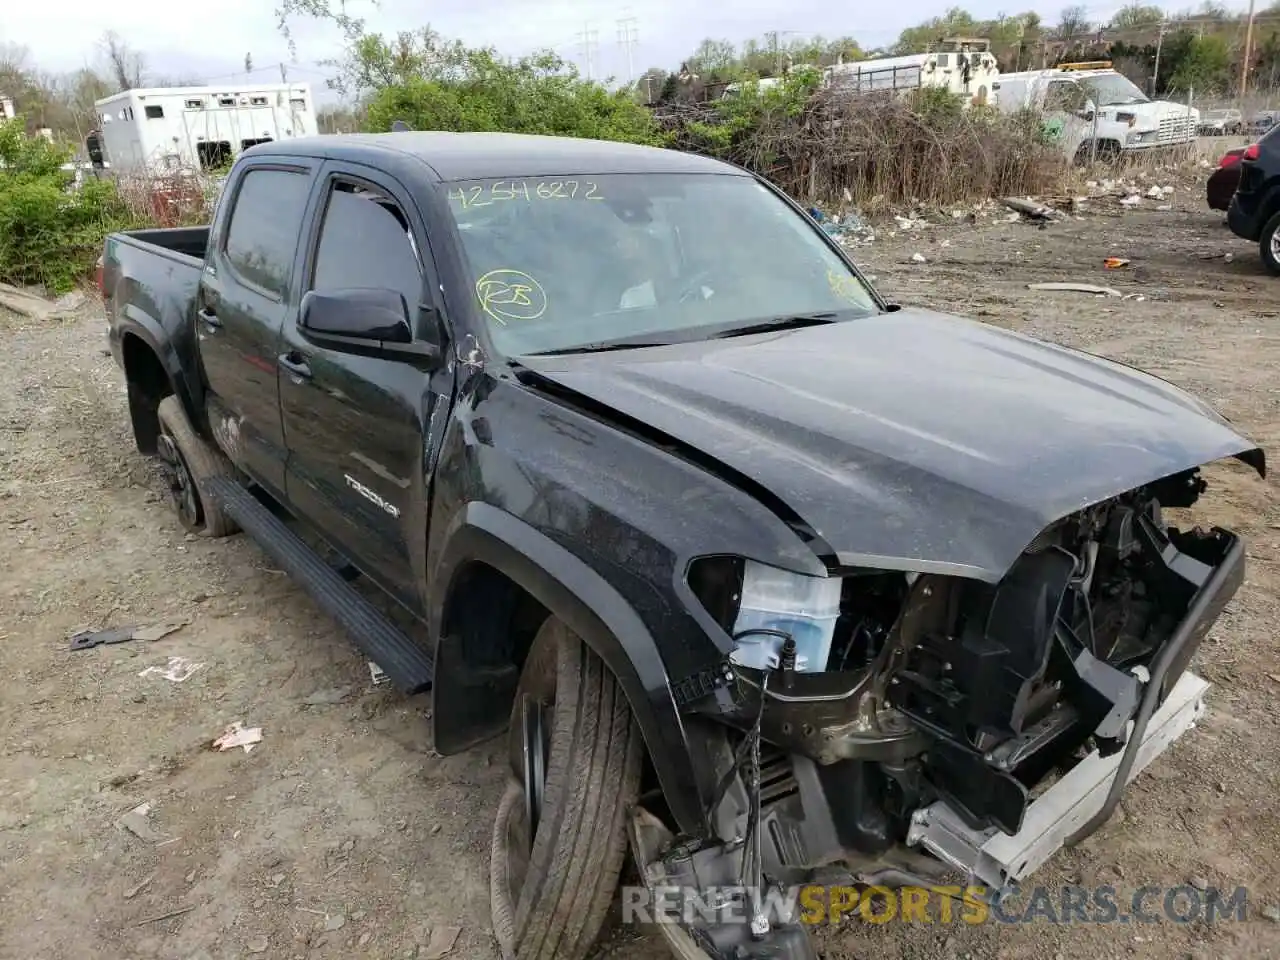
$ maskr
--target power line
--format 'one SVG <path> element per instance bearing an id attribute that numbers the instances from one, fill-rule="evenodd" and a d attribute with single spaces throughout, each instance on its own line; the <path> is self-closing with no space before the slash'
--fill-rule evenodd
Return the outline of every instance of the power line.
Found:
<path id="1" fill-rule="evenodd" d="M 599 43 L 597 30 L 591 28 L 589 22 L 584 22 L 584 30 L 577 35 L 583 57 L 585 73 L 588 80 L 594 79 L 594 70 L 595 58 Z"/>
<path id="2" fill-rule="evenodd" d="M 626 57 L 628 85 L 634 85 L 634 73 L 633 50 L 638 42 L 637 19 L 633 16 L 628 16 L 617 20 L 618 34 L 618 43 L 624 47 Z"/>

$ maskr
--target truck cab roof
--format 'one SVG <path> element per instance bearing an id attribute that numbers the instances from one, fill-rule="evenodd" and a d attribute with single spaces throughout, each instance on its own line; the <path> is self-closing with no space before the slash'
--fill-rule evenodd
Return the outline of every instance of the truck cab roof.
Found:
<path id="1" fill-rule="evenodd" d="M 665 149 L 610 141 L 503 133 L 412 132 L 318 136 L 263 144 L 246 151 L 246 155 L 296 156 L 352 160 L 386 168 L 396 154 L 426 166 L 438 181 L 582 174 L 675 173 L 702 173 L 747 176 L 746 172 L 717 160 Z"/>

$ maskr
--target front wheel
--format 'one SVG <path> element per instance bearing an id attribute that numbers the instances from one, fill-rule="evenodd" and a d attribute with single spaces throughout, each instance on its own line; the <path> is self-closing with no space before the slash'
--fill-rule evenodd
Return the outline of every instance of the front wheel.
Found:
<path id="1" fill-rule="evenodd" d="M 538 632 L 522 672 L 511 717 L 509 743 L 512 775 L 499 806 L 493 833 L 491 863 L 491 903 L 494 932 L 505 960 L 580 960 L 589 952 L 604 922 L 625 857 L 627 813 L 638 795 L 642 754 L 641 736 L 621 689 L 601 659 L 561 622 L 550 617 Z"/>
<path id="2" fill-rule="evenodd" d="M 1280 213 L 1275 213 L 1266 224 L 1260 234 L 1259 245 L 1262 262 L 1267 271 L 1273 275 L 1280 276 Z"/>

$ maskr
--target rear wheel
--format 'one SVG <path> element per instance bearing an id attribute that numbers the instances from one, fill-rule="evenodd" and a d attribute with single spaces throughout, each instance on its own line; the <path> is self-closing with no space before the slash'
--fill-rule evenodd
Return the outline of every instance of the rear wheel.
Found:
<path id="1" fill-rule="evenodd" d="M 1280 211 L 1270 218 L 1262 229 L 1259 240 L 1260 255 L 1264 266 L 1270 274 L 1280 276 Z"/>
<path id="2" fill-rule="evenodd" d="M 158 409 L 160 431 L 157 440 L 157 450 L 170 499 L 183 526 L 191 532 L 213 537 L 222 537 L 237 532 L 237 526 L 206 493 L 208 481 L 217 477 L 233 477 L 234 473 L 229 461 L 196 434 L 177 396 L 170 395 L 161 400 Z"/>
<path id="3" fill-rule="evenodd" d="M 549 617 L 535 638 L 517 689 L 508 738 L 512 775 L 499 806 L 492 839 L 491 902 L 494 931 L 505 960 L 580 960 L 588 953 L 604 922 L 625 856 L 627 814 L 638 793 L 642 753 L 640 734 L 620 687 L 601 659 L 561 622 Z"/>

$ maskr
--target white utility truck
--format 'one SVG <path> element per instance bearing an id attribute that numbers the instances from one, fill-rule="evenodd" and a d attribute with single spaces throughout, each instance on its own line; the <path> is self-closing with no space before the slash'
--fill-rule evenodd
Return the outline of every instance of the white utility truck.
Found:
<path id="1" fill-rule="evenodd" d="M 1010 114 L 1026 108 L 1043 114 L 1047 128 L 1067 156 L 1083 162 L 1094 155 L 1106 161 L 1147 150 L 1189 144 L 1196 138 L 1200 112 L 1186 104 L 1151 100 L 1135 84 L 1104 60 L 1078 64 L 1064 64 L 1052 69 L 1000 75 L 996 86 L 998 107 Z"/>

